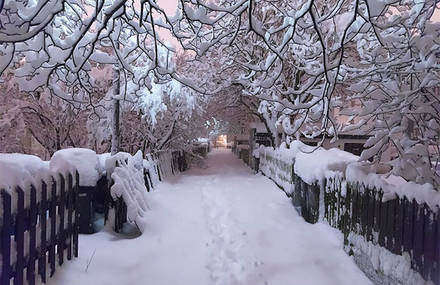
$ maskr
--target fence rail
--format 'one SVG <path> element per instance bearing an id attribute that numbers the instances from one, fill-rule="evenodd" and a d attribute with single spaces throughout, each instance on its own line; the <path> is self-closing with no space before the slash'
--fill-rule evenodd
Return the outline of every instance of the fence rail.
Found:
<path id="1" fill-rule="evenodd" d="M 78 258 L 78 186 L 79 176 L 76 171 L 75 181 L 70 173 L 67 177 L 60 175 L 57 180 L 53 178 L 49 181 L 41 181 L 40 188 L 32 184 L 28 189 L 14 188 L 12 193 L 5 190 L 0 190 L 2 209 L 0 226 L 1 240 L 1 271 L 0 284 L 5 285 L 13 281 L 13 284 L 35 284 L 39 275 L 42 282 L 46 282 L 48 275 L 52 276 L 55 272 L 56 268 L 64 263 L 65 259 L 70 260 L 73 256 Z"/>
<path id="2" fill-rule="evenodd" d="M 383 201 L 384 193 L 382 189 L 370 188 L 360 183 L 351 183 L 337 177 L 327 179 L 323 181 L 309 185 L 294 173 L 293 161 L 289 167 L 284 166 L 279 169 L 273 169 L 278 167 L 277 159 L 266 154 L 260 155 L 260 159 L 256 159 L 256 169 L 275 181 L 278 186 L 283 189 L 288 196 L 292 198 L 292 203 L 307 222 L 314 223 L 319 222 L 320 215 L 333 227 L 338 229 L 344 234 L 344 242 L 349 252 L 357 246 L 350 241 L 350 235 L 362 236 L 365 241 L 381 247 L 398 256 L 406 255 L 410 257 L 411 268 L 422 276 L 426 280 L 440 285 L 440 219 L 439 209 L 434 210 L 425 203 L 419 204 L 415 199 L 399 198 Z M 319 205 L 322 200 L 324 205 Z"/>

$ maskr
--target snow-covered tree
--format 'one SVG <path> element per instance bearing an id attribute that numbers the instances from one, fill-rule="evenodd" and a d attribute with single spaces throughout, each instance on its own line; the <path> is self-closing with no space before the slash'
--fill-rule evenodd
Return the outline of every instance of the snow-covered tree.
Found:
<path id="1" fill-rule="evenodd" d="M 337 137 L 339 131 L 365 127 L 364 133 L 374 136 L 365 145 L 370 148 L 364 152 L 361 158 L 366 159 L 376 156 L 378 162 L 382 152 L 391 147 L 395 149 L 397 157 L 391 164 L 393 173 L 398 174 L 409 180 L 439 184 L 438 174 L 434 170 L 438 163 L 438 108 L 439 26 L 430 20 L 436 8 L 437 1 L 392 1 L 386 2 L 373 0 L 355 1 L 315 1 L 311 0 L 266 2 L 251 1 L 220 1 L 217 5 L 210 3 L 194 4 L 192 8 L 184 10 L 187 16 L 203 13 L 207 18 L 197 28 L 186 44 L 197 52 L 201 62 L 203 57 L 215 57 L 220 49 L 223 55 L 215 61 L 220 63 L 219 78 L 229 76 L 229 84 L 241 84 L 246 95 L 252 95 L 260 100 L 260 110 L 275 129 L 280 125 L 285 135 L 301 134 L 311 138 L 319 135 Z M 336 118 L 341 113 L 335 111 L 342 108 L 346 114 L 355 116 L 348 122 L 357 124 L 345 129 Z M 348 112 L 353 98 L 359 108 Z"/>
<path id="2" fill-rule="evenodd" d="M 372 12 L 374 30 L 364 34 L 358 39 L 356 53 L 359 60 L 346 64 L 347 77 L 351 85 L 351 95 L 347 99 L 360 101 L 360 112 L 346 109 L 345 114 L 352 116 L 358 123 L 351 126 L 345 126 L 345 130 L 360 127 L 366 132 L 375 135 L 366 142 L 367 150 L 363 152 L 361 159 L 373 158 L 378 163 L 384 151 L 390 148 L 394 151 L 395 158 L 389 163 L 392 167 L 392 173 L 420 183 L 428 182 L 440 185 L 440 175 L 435 170 L 439 165 L 440 154 L 439 149 L 440 135 L 440 24 L 428 21 L 432 15 L 432 6 L 427 2 L 411 5 L 403 5 L 399 3 Z"/>

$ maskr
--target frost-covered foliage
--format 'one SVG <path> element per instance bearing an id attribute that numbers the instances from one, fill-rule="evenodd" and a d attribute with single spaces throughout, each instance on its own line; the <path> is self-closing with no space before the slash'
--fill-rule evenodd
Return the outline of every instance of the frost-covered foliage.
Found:
<path id="1" fill-rule="evenodd" d="M 175 55 L 174 47 L 164 41 L 158 34 L 159 29 L 173 32 L 173 25 L 177 25 L 177 18 L 167 15 L 164 9 L 154 1 L 144 1 L 139 5 L 134 1 L 66 1 L 55 0 L 51 1 L 6 1 L 0 17 L 0 76 L 8 67 L 13 69 L 21 91 L 32 92 L 44 92 L 49 89 L 51 95 L 71 104 L 77 110 L 86 110 L 93 113 L 88 117 L 89 143 L 98 149 L 103 142 L 102 138 L 106 136 L 120 141 L 118 134 L 108 132 L 109 127 L 116 121 L 108 114 L 112 111 L 111 100 L 119 100 L 130 103 L 138 103 L 151 116 L 149 121 L 153 123 L 158 120 L 159 113 L 166 111 L 159 90 L 161 84 L 171 84 L 175 86 L 178 81 L 190 86 L 187 81 L 174 74 L 175 65 L 172 59 Z M 192 104 L 191 100 L 183 102 L 186 98 L 176 98 L 188 92 L 180 92 L 180 87 L 169 97 L 178 110 L 182 104 Z M 116 71 L 113 79 L 114 93 L 109 88 L 101 91 L 103 77 L 107 82 L 112 68 Z M 180 119 L 183 115 L 176 115 L 174 111 L 171 117 Z M 161 147 L 166 141 L 157 143 Z M 131 110 L 136 108 L 131 105 Z"/>
<path id="2" fill-rule="evenodd" d="M 165 74 L 169 71 L 168 66 L 159 57 L 158 48 L 172 49 L 156 37 L 156 26 L 169 27 L 171 20 L 163 16 L 164 11 L 152 2 L 145 2 L 138 8 L 133 1 L 99 1 L 95 2 L 74 0 L 68 1 L 53 0 L 49 1 L 6 1 L 5 6 L 0 16 L 0 24 L 2 28 L 0 34 L 2 64 L 0 74 L 11 64 L 17 66 L 16 76 L 22 78 L 21 87 L 28 92 L 48 87 L 55 96 L 81 104 L 93 106 L 92 96 L 96 85 L 92 70 L 100 65 L 119 63 L 123 67 L 124 75 L 133 77 L 136 69 L 142 68 L 143 72 L 137 73 L 134 82 L 140 88 L 150 86 L 150 73 L 157 67 Z M 157 13 L 163 17 L 153 17 L 152 13 Z"/>
<path id="3" fill-rule="evenodd" d="M 52 94 L 77 105 L 83 105 L 96 111 L 96 72 L 103 66 L 113 65 L 116 71 L 113 84 L 122 83 L 111 99 L 140 103 L 149 109 L 143 113 L 152 115 L 149 127 L 161 124 L 157 116 L 172 109 L 163 105 L 167 99 L 158 101 L 158 84 L 172 84 L 176 81 L 198 92 L 216 96 L 223 90 L 232 90 L 231 85 L 242 88 L 237 97 L 244 109 L 250 106 L 246 100 L 251 101 L 252 109 L 245 111 L 252 114 L 257 103 L 260 118 L 271 132 L 276 145 L 301 134 L 307 137 L 337 137 L 339 133 L 356 132 L 371 135 L 361 159 L 372 158 L 377 165 L 385 148 L 394 148 L 397 158 L 391 162 L 391 172 L 418 183 L 430 182 L 439 185 L 440 179 L 434 169 L 438 167 L 439 99 L 439 24 L 431 21 L 438 0 L 411 1 L 343 0 L 278 0 L 274 2 L 247 0 L 194 1 L 188 0 L 177 1 L 176 12 L 172 15 L 166 12 L 160 4 L 153 1 L 104 0 L 95 2 L 71 0 L 29 1 L 7 1 L 0 15 L 0 73 L 10 65 L 17 69 L 15 73 L 21 80 L 21 88 L 28 91 L 48 87 Z M 175 61 L 175 50 L 158 35 L 158 30 L 166 30 L 176 38 L 184 53 L 185 66 Z M 174 124 L 165 123 L 164 130 L 152 136 L 165 138 L 175 129 Z M 155 139 L 153 147 L 162 147 L 162 141 Z M 173 123 L 176 114 L 172 111 L 168 119 Z M 340 115 L 346 113 L 348 120 L 341 122 Z M 353 106 L 359 110 L 348 112 Z M 109 125 L 117 121 L 108 120 Z"/>
<path id="4" fill-rule="evenodd" d="M 434 170 L 440 166 L 439 132 L 440 134 L 440 23 L 426 22 L 426 18 L 430 15 L 427 11 L 429 6 L 417 5 L 387 11 L 388 17 L 379 14 L 375 21 L 378 25 L 379 38 L 368 35 L 360 38 L 357 47 L 359 59 L 356 65 L 347 63 L 347 79 L 350 84 L 348 100 L 355 100 L 359 102 L 361 111 L 345 110 L 343 114 L 350 115 L 352 120 L 358 120 L 358 124 L 351 126 L 345 123 L 345 129 L 360 127 L 362 131 L 374 135 L 366 143 L 367 150 L 363 152 L 361 158 L 365 160 L 374 157 L 374 162 L 380 161 L 381 154 L 388 148 L 392 148 L 395 154 L 394 159 L 389 163 L 392 167 L 392 173 L 419 183 L 427 182 L 440 185 L 440 174 Z M 398 19 L 399 25 L 394 24 Z"/>

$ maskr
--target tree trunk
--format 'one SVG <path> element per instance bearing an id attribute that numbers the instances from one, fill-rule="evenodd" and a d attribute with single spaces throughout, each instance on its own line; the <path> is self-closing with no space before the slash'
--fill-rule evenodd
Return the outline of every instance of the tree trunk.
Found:
<path id="1" fill-rule="evenodd" d="M 114 94 L 113 103 L 113 112 L 112 125 L 111 123 L 112 129 L 111 154 L 113 155 L 120 151 L 120 102 L 119 98 L 120 92 L 120 74 L 119 65 L 115 63 L 113 70 L 113 96 Z"/>

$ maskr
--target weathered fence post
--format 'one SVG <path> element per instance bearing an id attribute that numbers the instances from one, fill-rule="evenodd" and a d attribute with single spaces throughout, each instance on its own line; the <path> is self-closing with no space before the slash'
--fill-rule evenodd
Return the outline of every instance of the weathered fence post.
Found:
<path id="1" fill-rule="evenodd" d="M 14 285 L 20 285 L 24 283 L 23 272 L 25 267 L 24 248 L 24 242 L 25 222 L 26 216 L 25 218 L 24 199 L 24 192 L 20 187 L 16 187 L 17 199 L 17 207 L 15 229 L 15 239 L 16 251 L 17 257 L 15 267 L 15 272 Z"/>
<path id="2" fill-rule="evenodd" d="M 1 190 L 1 194 L 3 210 L 2 216 L 3 218 L 1 222 L 1 241 L 2 263 L 1 273 L 0 281 L 2 285 L 5 284 L 10 285 L 11 267 L 10 263 L 11 261 L 11 239 L 10 241 L 12 226 L 11 199 L 11 195 L 5 190 Z"/>
<path id="3" fill-rule="evenodd" d="M 78 171 L 76 171 L 75 176 L 75 182 L 76 180 L 75 186 L 73 190 L 74 201 L 75 207 L 75 213 L 73 233 L 73 244 L 74 248 L 73 249 L 75 258 L 76 257 L 78 257 L 79 249 L 79 241 L 78 237 L 79 231 L 79 189 L 80 179 Z"/>
<path id="4" fill-rule="evenodd" d="M 57 215 L 56 211 L 57 203 L 57 185 L 56 181 L 52 176 L 51 196 L 49 209 L 50 225 L 50 243 L 49 254 L 50 274 L 51 278 L 55 272 L 56 267 L 55 254 L 55 249 L 57 241 L 56 228 L 56 219 Z"/>
<path id="5" fill-rule="evenodd" d="M 48 208 L 47 205 L 47 185 L 43 180 L 42 185 L 41 200 L 39 210 L 41 232 L 40 239 L 40 252 L 38 264 L 38 270 L 41 277 L 42 282 L 45 283 L 46 281 L 46 266 L 47 258 L 46 254 L 47 248 L 47 217 L 46 212 Z"/>
<path id="6" fill-rule="evenodd" d="M 30 201 L 29 216 L 28 222 L 29 222 L 28 229 L 29 227 L 29 249 L 28 254 L 29 254 L 27 270 L 27 276 L 28 284 L 32 285 L 35 284 L 35 265 L 37 249 L 36 248 L 36 234 L 37 214 L 36 191 L 35 186 L 31 185 Z"/>
<path id="7" fill-rule="evenodd" d="M 73 180 L 72 175 L 70 172 L 68 175 L 67 206 L 68 211 L 67 218 L 67 260 L 71 260 L 72 258 L 72 244 L 73 230 L 72 225 L 73 205 L 73 193 L 74 195 L 73 188 Z"/>

